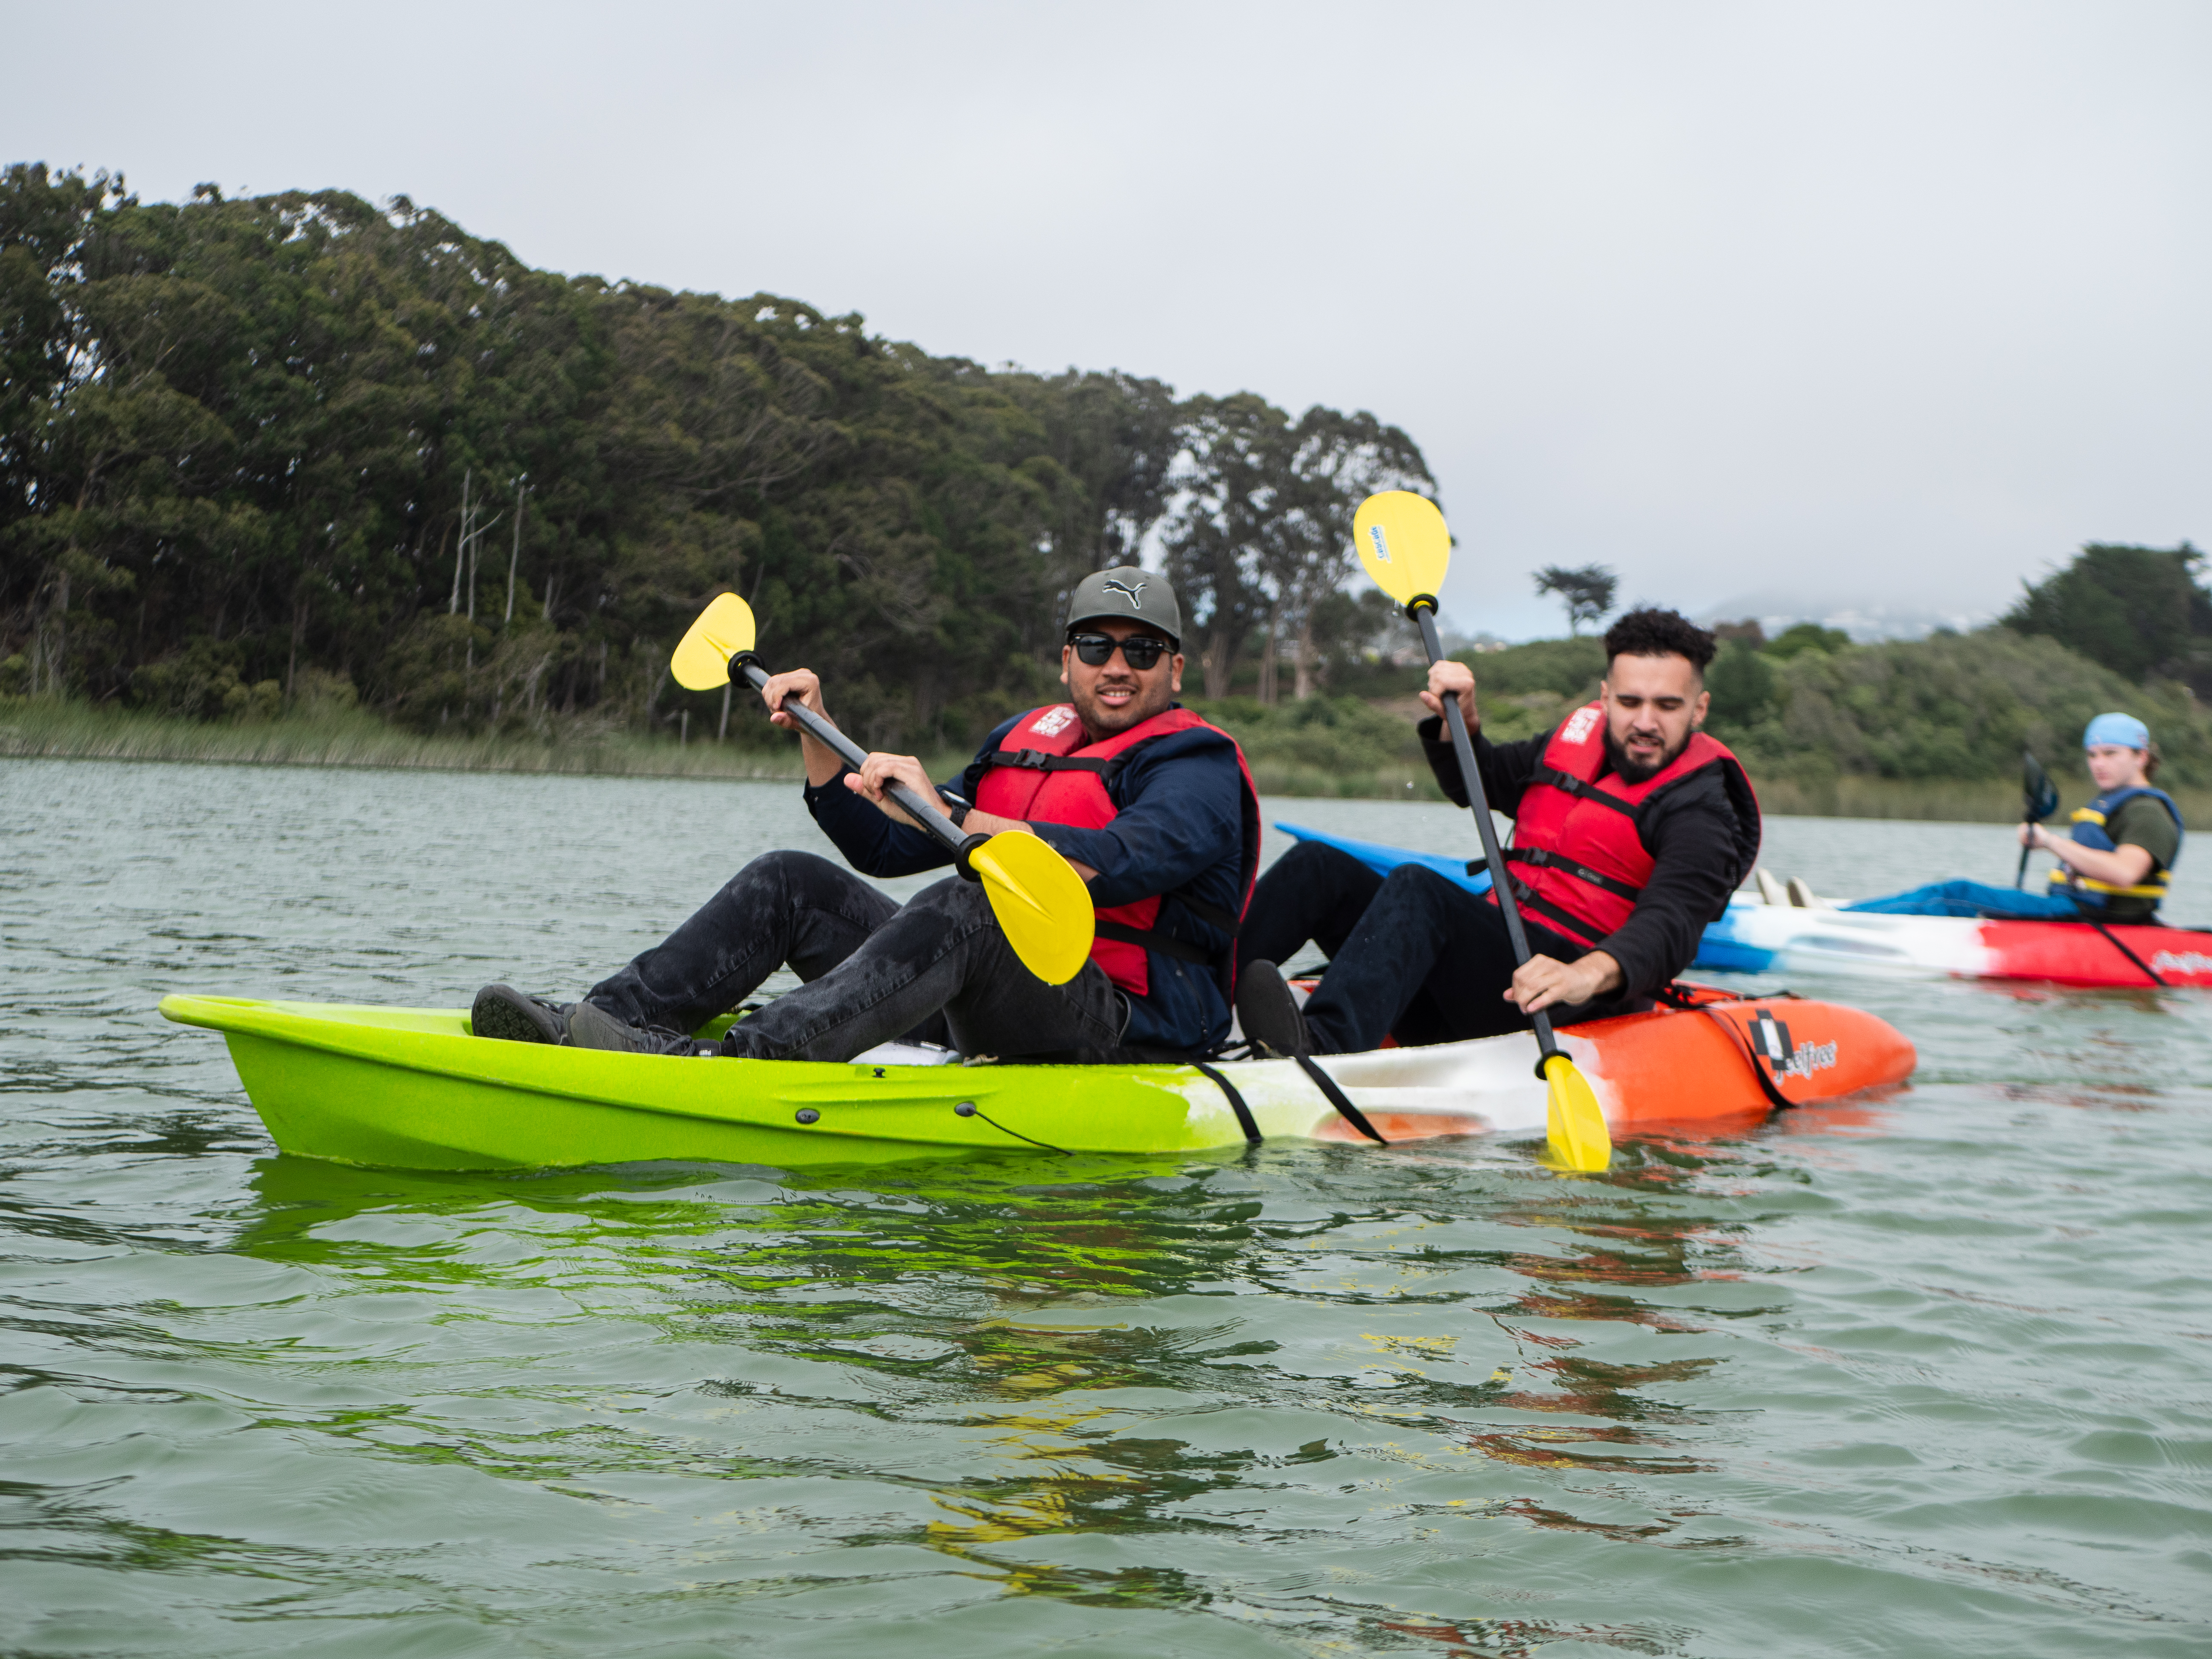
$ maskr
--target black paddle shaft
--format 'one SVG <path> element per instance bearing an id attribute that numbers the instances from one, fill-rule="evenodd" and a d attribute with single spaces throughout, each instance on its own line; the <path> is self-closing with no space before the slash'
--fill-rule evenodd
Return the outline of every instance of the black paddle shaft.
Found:
<path id="1" fill-rule="evenodd" d="M 2031 751 L 2023 750 L 2023 805 L 2024 824 L 2036 824 L 2056 808 L 2056 793 L 2046 775 Z M 2022 846 L 2014 882 L 2016 890 L 2023 889 L 2033 847 Z"/>
<path id="2" fill-rule="evenodd" d="M 896 781 L 888 784 L 885 791 L 915 822 L 957 855 L 959 872 L 971 879 L 977 879 L 964 855 L 972 845 L 980 845 L 989 838 L 981 836 L 966 836 L 945 815 L 941 805 L 927 802 L 908 786 Z M 793 698 L 781 702 L 778 711 L 789 716 L 806 732 L 856 771 L 865 764 L 867 754 L 825 718 Z M 733 656 L 729 662 L 732 678 L 743 678 L 757 690 L 765 687 L 770 677 L 756 657 L 750 651 Z"/>
<path id="3" fill-rule="evenodd" d="M 1499 847 L 1469 734 L 1456 696 L 1442 698 L 1446 726 L 1449 731 L 1492 882 L 1492 890 L 1502 910 L 1517 966 L 1527 964 L 1532 955 L 1511 883 L 1508 866 Z M 1433 665 L 1444 656 L 1434 620 L 1434 602 L 1419 595 L 1407 608 L 1407 614 L 1419 627 L 1429 662 Z M 1540 1048 L 1539 1078 L 1545 1076 L 1544 1063 L 1559 1053 L 1547 1013 L 1540 1010 L 1530 1016 Z"/>

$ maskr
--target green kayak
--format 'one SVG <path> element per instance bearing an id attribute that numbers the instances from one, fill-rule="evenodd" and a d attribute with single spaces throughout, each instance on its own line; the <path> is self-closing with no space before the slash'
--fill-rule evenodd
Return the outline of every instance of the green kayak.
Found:
<path id="1" fill-rule="evenodd" d="M 1050 1066 L 899 1062 L 934 1053 L 892 1046 L 852 1062 L 754 1061 L 617 1054 L 475 1038 L 465 1012 L 170 996 L 160 1006 L 168 1019 L 222 1031 L 246 1091 L 279 1147 L 287 1152 L 363 1165 L 445 1170 L 538 1168 L 668 1159 L 791 1164 L 968 1156 L 980 1151 L 1168 1152 L 1242 1146 L 1249 1139 L 1222 1084 L 1192 1065 Z M 1241 1062 L 1223 1068 L 1259 1136 L 1357 1138 L 1312 1079 L 1289 1061 Z M 1362 1097 L 1415 1109 L 1389 1113 L 1393 1138 L 1489 1131 L 1494 1121 L 1469 1115 L 1463 1094 L 1429 1091 L 1388 1103 L 1364 1088 Z M 1541 1133 L 1545 1092 L 1523 1059 L 1499 1092 L 1523 1126 Z"/>
<path id="2" fill-rule="evenodd" d="M 448 1170 L 544 1168 L 653 1160 L 698 1160 L 787 1165 L 967 1156 L 981 1152 L 1173 1152 L 1237 1147 L 1255 1138 L 1363 1139 L 1329 1096 L 1339 1094 L 1388 1141 L 1468 1133 L 1544 1134 L 1547 1100 L 1530 1034 L 1325 1058 L 1321 1079 L 1289 1060 L 1109 1066 L 961 1063 L 940 1052 L 887 1047 L 851 1062 L 820 1063 L 616 1054 L 475 1038 L 465 1012 L 177 996 L 160 1005 L 168 1019 L 222 1031 L 247 1094 L 283 1152 L 362 1165 Z M 1698 1013 L 1654 1012 L 1590 1023 L 1561 1033 L 1563 1047 L 1589 1079 L 1616 1134 L 1652 1123 L 1738 1121 L 1767 1109 L 1746 1040 Z M 1839 1094 L 1910 1074 L 1911 1046 L 1871 1015 L 1799 1000 L 1780 1010 L 1823 1059 L 1775 1073 L 1774 1085 L 1794 1100 Z M 1747 1032 L 1761 1005 L 1729 1000 L 1719 1006 Z"/>

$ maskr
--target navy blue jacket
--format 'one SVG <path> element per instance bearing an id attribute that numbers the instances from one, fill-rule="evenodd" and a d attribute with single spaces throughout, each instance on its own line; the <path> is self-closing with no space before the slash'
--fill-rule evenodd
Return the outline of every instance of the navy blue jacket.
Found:
<path id="1" fill-rule="evenodd" d="M 1188 911 L 1171 896 L 1186 887 L 1200 902 L 1232 915 L 1242 914 L 1242 776 L 1234 746 L 1222 733 L 1196 726 L 1138 746 L 1108 787 L 1118 816 L 1104 829 L 1084 829 L 1034 821 L 1036 833 L 1065 856 L 1098 872 L 1088 886 L 1095 906 L 1103 908 L 1165 894 L 1155 928 L 1224 959 L 1234 941 Z M 1222 986 L 1208 967 L 1147 951 L 1150 991 L 1130 997 L 1125 1045 L 1194 1053 L 1210 1052 L 1227 1039 L 1231 1015 Z M 804 792 L 813 818 L 855 870 L 888 878 L 950 866 L 951 856 L 927 833 L 896 822 L 846 786 L 842 769 L 835 780 Z M 998 748 L 1022 715 L 994 729 L 960 780 L 957 793 L 971 801 L 985 769 L 981 757 Z"/>

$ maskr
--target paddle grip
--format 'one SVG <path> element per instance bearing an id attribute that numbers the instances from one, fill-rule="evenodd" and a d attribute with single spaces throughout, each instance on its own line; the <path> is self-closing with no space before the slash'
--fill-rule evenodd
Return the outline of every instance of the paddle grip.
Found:
<path id="1" fill-rule="evenodd" d="M 1502 911 L 1517 966 L 1527 964 L 1532 954 L 1510 882 L 1510 872 L 1498 842 L 1468 729 L 1456 696 L 1443 699 L 1445 724 L 1449 729 L 1492 881 L 1492 891 Z M 1419 595 L 1406 609 L 1419 628 L 1428 659 L 1432 666 L 1444 656 L 1434 620 L 1434 601 Z M 1560 1054 L 1547 1012 L 1538 1011 L 1530 1017 L 1540 1050 L 1535 1075 L 1547 1081 L 1546 1063 Z"/>
<path id="2" fill-rule="evenodd" d="M 972 880 L 981 879 L 969 869 L 965 855 L 968 849 L 988 837 L 965 836 L 951 822 L 941 805 L 930 804 L 905 784 L 892 782 L 884 791 L 916 823 L 957 855 L 956 860 L 962 874 Z M 824 717 L 799 702 L 787 699 L 777 708 L 854 770 L 864 765 L 867 754 Z M 752 652 L 736 653 L 729 661 L 732 678 L 742 678 L 757 690 L 764 688 L 769 677 Z"/>
<path id="3" fill-rule="evenodd" d="M 980 883 L 982 876 L 972 866 L 971 857 L 973 853 L 989 843 L 993 837 L 986 834 L 977 833 L 967 836 L 955 848 L 954 864 L 958 874 L 969 881 Z"/>

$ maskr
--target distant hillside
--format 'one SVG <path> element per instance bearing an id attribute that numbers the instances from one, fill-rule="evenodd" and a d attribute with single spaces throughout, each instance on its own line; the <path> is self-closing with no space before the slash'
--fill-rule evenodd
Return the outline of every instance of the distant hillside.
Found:
<path id="1" fill-rule="evenodd" d="M 1836 633 L 1800 629 L 1771 643 L 1727 641 L 1708 678 L 1715 699 L 1709 729 L 1741 754 L 1755 776 L 1813 783 L 1848 776 L 1941 782 L 2017 778 L 2022 747 L 2032 749 L 2057 770 L 2080 776 L 2080 732 L 2094 714 L 2114 708 L 2135 714 L 2149 724 L 2165 757 L 2161 778 L 2189 787 L 2212 787 L 2212 718 L 2180 682 L 2134 683 L 2049 637 L 2027 636 L 1999 625 L 1967 634 L 1858 646 Z M 1603 669 L 1602 647 L 1595 637 L 1532 642 L 1495 652 L 1461 653 L 1476 672 L 1491 735 L 1503 739 L 1546 730 L 1594 690 Z"/>

